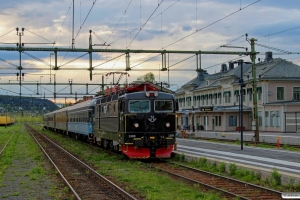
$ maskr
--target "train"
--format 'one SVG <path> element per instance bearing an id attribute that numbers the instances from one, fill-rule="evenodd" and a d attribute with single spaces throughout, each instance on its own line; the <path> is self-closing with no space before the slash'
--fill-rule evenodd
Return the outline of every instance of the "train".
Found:
<path id="1" fill-rule="evenodd" d="M 137 159 L 160 158 L 170 158 L 173 151 L 177 149 L 176 136 L 176 129 L 177 125 L 176 114 L 178 110 L 178 103 L 175 99 L 173 94 L 160 91 L 158 87 L 148 81 L 141 83 L 133 83 L 128 85 L 122 89 L 116 89 L 117 92 L 106 95 L 95 97 L 89 100 L 67 107 L 45 114 L 43 118 L 44 122 L 43 127 L 47 129 L 64 134 L 76 139 L 84 140 L 107 149 L 121 152 L 129 158 Z"/>
<path id="2" fill-rule="evenodd" d="M 2 126 L 11 125 L 15 123 L 15 119 L 11 117 L 7 116 L 0 116 L 0 126 Z"/>

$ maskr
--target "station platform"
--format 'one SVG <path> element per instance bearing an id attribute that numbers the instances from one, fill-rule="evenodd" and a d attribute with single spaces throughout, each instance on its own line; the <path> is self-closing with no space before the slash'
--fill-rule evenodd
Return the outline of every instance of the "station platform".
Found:
<path id="1" fill-rule="evenodd" d="M 259 141 L 264 143 L 268 143 L 284 145 L 284 144 L 295 145 L 300 145 L 300 133 L 293 133 L 271 132 L 264 132 L 260 131 L 259 134 Z M 229 140 L 234 141 L 238 140 L 241 141 L 241 133 L 238 131 L 228 132 L 206 131 L 202 131 L 196 131 L 194 132 L 190 131 L 186 131 L 186 136 L 188 137 L 203 138 L 208 139 Z M 254 135 L 254 131 L 243 131 L 243 141 L 246 142 L 254 142 L 255 140 Z M 180 130 L 178 133 L 179 137 L 183 137 Z"/>
<path id="2" fill-rule="evenodd" d="M 275 168 L 281 175 L 281 180 L 284 185 L 291 183 L 291 179 L 294 184 L 300 183 L 300 152 L 288 151 L 283 149 L 263 148 L 252 146 L 244 146 L 242 150 L 240 145 L 223 143 L 200 140 L 177 138 L 177 149 L 173 154 L 184 154 L 186 160 L 198 160 L 204 156 L 208 162 L 218 165 L 224 162 L 228 171 L 231 163 L 235 163 L 238 168 L 242 168 L 252 170 L 260 174 L 262 179 L 270 177 Z M 281 134 L 273 135 L 269 133 L 265 135 L 269 137 L 274 137 Z M 263 133 L 261 137 L 266 137 Z"/>

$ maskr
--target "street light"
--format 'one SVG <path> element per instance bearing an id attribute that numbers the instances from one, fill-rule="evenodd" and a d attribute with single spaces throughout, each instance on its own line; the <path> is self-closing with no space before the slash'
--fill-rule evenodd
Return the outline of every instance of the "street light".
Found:
<path id="1" fill-rule="evenodd" d="M 74 80 L 71 79 L 67 80 L 69 81 L 70 87 L 70 94 L 72 94 L 72 81 Z"/>
<path id="2" fill-rule="evenodd" d="M 194 106 L 192 106 L 192 128 L 193 132 L 195 132 L 194 119 L 194 115 L 195 111 L 194 110 Z"/>
<path id="3" fill-rule="evenodd" d="M 241 59 L 236 62 L 233 63 L 238 63 L 240 66 L 240 79 L 239 77 L 240 91 L 239 105 L 240 117 L 240 124 L 241 140 L 241 150 L 243 150 L 243 98 L 244 94 L 243 93 L 243 88 L 247 85 L 244 83 L 243 76 L 243 63 L 248 64 L 253 64 L 250 62 L 245 62 Z"/>
<path id="4" fill-rule="evenodd" d="M 40 76 L 40 88 L 41 98 L 42 96 L 42 91 L 41 82 L 41 78 L 44 76 Z"/>
<path id="5" fill-rule="evenodd" d="M 55 54 L 54 53 L 50 53 L 50 84 L 51 82 L 51 67 L 52 69 L 51 60 L 51 56 Z"/>

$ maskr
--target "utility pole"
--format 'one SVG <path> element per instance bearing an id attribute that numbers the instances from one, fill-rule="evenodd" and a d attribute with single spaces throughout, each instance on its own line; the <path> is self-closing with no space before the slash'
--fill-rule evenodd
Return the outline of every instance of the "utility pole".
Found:
<path id="1" fill-rule="evenodd" d="M 19 32 L 19 28 L 18 27 L 16 28 L 17 34 L 19 37 L 19 43 L 17 44 L 19 53 L 19 77 L 20 93 L 19 92 L 20 100 L 20 106 L 22 114 L 22 118 L 23 116 L 22 102 L 21 89 L 21 79 L 22 75 L 21 70 L 22 72 L 21 59 L 22 47 L 23 45 L 21 41 L 21 36 L 25 35 L 24 34 L 24 28 L 20 29 L 23 31 L 21 32 Z"/>
<path id="2" fill-rule="evenodd" d="M 255 139 L 255 143 L 258 144 L 259 142 L 259 126 L 258 113 L 257 96 L 257 89 L 256 72 L 256 67 L 255 62 L 256 58 L 255 45 L 255 41 L 257 41 L 257 39 L 251 38 L 251 50 L 252 68 L 253 86 L 253 105 L 254 103 L 253 112 L 253 121 L 255 124 L 255 136 L 254 134 Z"/>

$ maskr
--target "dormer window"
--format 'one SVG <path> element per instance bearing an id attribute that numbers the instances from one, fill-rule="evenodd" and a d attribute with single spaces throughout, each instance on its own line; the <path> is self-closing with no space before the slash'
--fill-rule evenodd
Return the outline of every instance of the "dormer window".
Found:
<path id="1" fill-rule="evenodd" d="M 209 85 L 209 81 L 206 81 L 206 85 Z"/>

